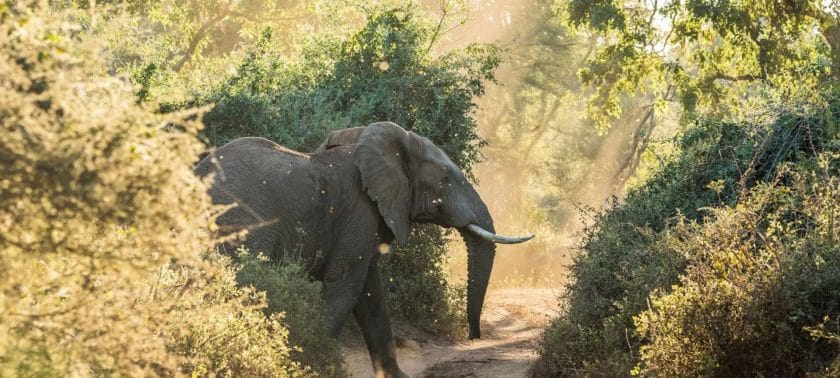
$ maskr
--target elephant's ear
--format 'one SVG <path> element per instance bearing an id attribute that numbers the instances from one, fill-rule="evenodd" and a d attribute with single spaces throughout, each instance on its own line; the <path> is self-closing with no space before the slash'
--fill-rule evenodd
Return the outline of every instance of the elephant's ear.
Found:
<path id="1" fill-rule="evenodd" d="M 329 133 L 324 143 L 322 143 L 314 152 L 321 152 L 335 147 L 356 144 L 357 144 L 362 133 L 366 128 L 364 127 L 354 127 L 352 128 L 348 128 L 336 130 Z"/>
<path id="2" fill-rule="evenodd" d="M 353 155 L 354 162 L 361 174 L 362 182 L 370 198 L 376 202 L 380 213 L 395 236 L 395 241 L 400 244 L 405 244 L 408 235 L 409 223 L 409 203 L 411 195 L 408 177 L 408 173 L 405 169 L 407 156 L 406 147 L 409 136 L 407 132 L 397 125 L 389 122 L 382 122 L 369 125 L 361 135 Z"/>

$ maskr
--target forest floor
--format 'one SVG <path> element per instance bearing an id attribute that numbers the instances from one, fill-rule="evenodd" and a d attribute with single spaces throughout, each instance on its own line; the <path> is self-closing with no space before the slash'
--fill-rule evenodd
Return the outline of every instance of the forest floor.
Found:
<path id="1" fill-rule="evenodd" d="M 552 317 L 556 316 L 558 293 L 556 289 L 528 288 L 497 289 L 488 293 L 482 317 L 482 339 L 455 341 L 437 338 L 403 325 L 394 326 L 398 357 L 401 368 L 413 377 L 525 377 L 538 355 L 537 348 L 543 331 Z M 362 340 L 345 341 L 343 346 L 348 370 L 353 378 L 373 377 L 367 350 Z"/>

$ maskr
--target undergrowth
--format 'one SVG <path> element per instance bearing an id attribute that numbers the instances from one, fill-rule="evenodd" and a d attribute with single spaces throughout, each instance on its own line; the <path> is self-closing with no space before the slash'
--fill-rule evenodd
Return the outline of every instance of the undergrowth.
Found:
<path id="1" fill-rule="evenodd" d="M 813 104 L 793 104 L 748 122 L 723 122 L 701 117 L 685 126 L 678 155 L 643 184 L 629 192 L 623 202 L 615 202 L 605 211 L 592 213 L 592 226 L 586 229 L 580 252 L 574 259 L 563 312 L 546 331 L 534 374 L 585 376 L 590 375 L 622 376 L 632 372 L 656 376 L 765 374 L 769 371 L 798 375 L 825 367 L 837 354 L 837 349 L 810 337 L 804 326 L 815 327 L 824 316 L 836 316 L 832 283 L 838 279 L 830 233 L 837 226 L 833 208 L 813 207 L 838 193 L 832 186 L 838 172 L 825 167 L 825 160 L 834 158 L 838 148 L 838 127 L 840 100 L 828 87 L 824 101 Z M 785 211 L 756 200 L 768 196 L 787 202 Z M 733 265 L 707 266 L 730 259 Z M 780 238 L 775 242 L 766 241 L 768 233 Z M 803 179 L 815 175 L 819 180 Z"/>
<path id="2" fill-rule="evenodd" d="M 106 64 L 100 60 L 100 41 L 85 35 L 74 14 L 49 8 L 44 2 L 0 3 L 0 98 L 0 252 L 0 376 L 94 376 L 211 375 L 304 376 L 311 370 L 293 360 L 281 314 L 266 317 L 258 310 L 265 305 L 265 295 L 236 285 L 229 261 L 208 252 L 215 242 L 208 231 L 217 212 L 205 194 L 206 187 L 192 172 L 192 161 L 202 147 L 196 136 L 200 125 L 187 119 L 189 114 L 158 115 L 136 104 L 131 87 L 108 74 Z"/>
<path id="3" fill-rule="evenodd" d="M 235 276 L 240 285 L 253 288 L 266 294 L 267 306 L 262 310 L 268 317 L 283 313 L 282 324 L 288 329 L 289 343 L 297 347 L 290 352 L 293 359 L 306 366 L 310 366 L 313 372 L 322 377 L 336 377 L 347 376 L 343 366 L 342 355 L 337 339 L 326 337 L 325 332 L 328 320 L 325 305 L 321 295 L 321 283 L 312 281 L 302 266 L 295 261 L 274 262 L 263 256 L 253 256 L 241 250 L 236 260 L 239 268 Z"/>

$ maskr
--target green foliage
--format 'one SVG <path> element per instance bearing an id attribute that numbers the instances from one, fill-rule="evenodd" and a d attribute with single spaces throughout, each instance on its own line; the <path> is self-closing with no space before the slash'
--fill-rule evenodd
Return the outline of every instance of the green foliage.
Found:
<path id="1" fill-rule="evenodd" d="M 233 376 L 249 375 L 300 376 L 308 371 L 291 360 L 284 329 L 277 317 L 266 318 L 258 311 L 265 299 L 251 290 L 237 288 L 227 262 L 201 253 L 212 248 L 214 241 L 204 230 L 213 224 L 214 208 L 205 194 L 206 186 L 191 172 L 195 155 L 203 148 L 196 137 L 199 125 L 180 119 L 182 115 L 161 116 L 136 105 L 132 88 L 107 74 L 98 39 L 85 34 L 77 13 L 50 10 L 43 1 L 0 3 L 0 50 L 6 56 L 0 63 L 0 184 L 0 376 L 138 376 L 187 374 Z"/>
<path id="2" fill-rule="evenodd" d="M 447 252 L 441 229 L 435 225 L 415 226 L 410 234 L 407 246 L 394 248 L 390 253 L 381 256 L 380 263 L 382 280 L 388 299 L 389 313 L 404 321 L 427 331 L 452 335 L 466 335 L 466 286 L 452 284 L 446 274 Z"/>
<path id="3" fill-rule="evenodd" d="M 731 124 L 702 118 L 686 129 L 680 141 L 680 154 L 638 188 L 630 190 L 624 202 L 594 216 L 592 226 L 585 233 L 581 251 L 575 258 L 571 271 L 574 280 L 568 287 L 566 313 L 554 322 L 547 332 L 542 352 L 541 368 L 553 374 L 579 374 L 583 371 L 609 375 L 626 374 L 638 360 L 638 349 L 646 340 L 633 332 L 633 317 L 647 309 L 650 294 L 658 290 L 664 291 L 678 283 L 679 276 L 692 267 L 693 261 L 676 244 L 672 228 L 677 219 L 704 223 L 703 213 L 710 208 L 740 203 L 741 196 L 757 183 L 770 181 L 779 174 L 779 167 L 789 161 L 808 161 L 816 152 L 836 147 L 837 123 L 836 95 L 831 109 L 821 106 L 793 107 L 750 122 Z"/>
<path id="4" fill-rule="evenodd" d="M 155 289 L 173 296 L 177 294 L 177 304 L 170 308 L 169 329 L 165 329 L 168 349 L 186 358 L 180 370 L 195 376 L 210 376 L 233 377 L 241 376 L 280 377 L 298 377 L 310 375 L 318 370 L 310 370 L 296 354 L 300 350 L 290 342 L 288 322 L 283 313 L 264 314 L 258 309 L 267 307 L 266 293 L 249 288 L 241 288 L 236 284 L 240 268 L 231 263 L 228 257 L 221 256 L 214 252 L 204 257 L 217 270 L 210 272 L 200 269 L 178 268 L 161 269 Z M 198 283 L 197 291 L 189 289 Z M 296 282 L 300 287 L 305 288 L 303 284 Z"/>
<path id="5" fill-rule="evenodd" d="M 594 86 L 595 92 L 590 99 L 588 115 L 603 128 L 620 115 L 624 106 L 621 95 L 641 95 L 658 101 L 679 99 L 686 110 L 721 115 L 737 114 L 748 108 L 744 96 L 750 96 L 753 102 L 763 97 L 772 98 L 808 97 L 814 95 L 825 78 L 840 75 L 840 67 L 837 52 L 840 48 L 840 11 L 836 3 L 817 0 L 782 2 L 765 0 L 740 2 L 696 1 L 606 1 L 572 0 L 558 6 L 565 7 L 571 24 L 579 28 L 593 30 L 605 39 L 581 75 L 582 82 Z"/>
<path id="6" fill-rule="evenodd" d="M 729 206 L 712 210 L 707 223 L 680 221 L 668 238 L 675 253 L 688 257 L 690 267 L 680 279 L 680 284 L 669 293 L 658 291 L 652 295 L 651 307 L 636 318 L 637 330 L 648 342 L 641 348 L 641 363 L 638 371 L 644 376 L 706 376 L 767 375 L 797 376 L 819 371 L 837 357 L 840 350 L 834 341 L 812 337 L 805 328 L 821 325 L 824 316 L 836 316 L 840 310 L 840 293 L 836 289 L 840 283 L 840 177 L 837 170 L 837 153 L 820 155 L 807 166 L 817 162 L 820 167 L 781 171 L 774 182 L 756 185 L 733 207 Z M 837 322 L 825 324 L 822 332 L 838 333 Z"/>
<path id="7" fill-rule="evenodd" d="M 172 72 L 178 73 L 191 64 L 203 65 L 202 61 L 211 60 L 230 54 L 240 45 L 251 45 L 259 36 L 259 31 L 268 24 L 281 29 L 288 19 L 298 14 L 295 1 L 255 0 L 242 1 L 198 0 L 165 0 L 161 1 L 134 0 L 121 4 L 114 2 L 113 6 L 100 7 L 100 17 L 108 18 L 116 14 L 125 13 L 135 16 L 132 23 L 138 30 L 154 31 L 144 38 L 141 34 L 128 36 L 122 44 L 113 45 L 115 57 L 129 68 L 140 68 L 143 72 L 149 63 L 159 68 L 156 72 L 162 79 Z M 88 7 L 87 1 L 80 6 Z"/>
<path id="8" fill-rule="evenodd" d="M 204 117 L 205 135 L 216 146 L 241 136 L 263 136 L 291 148 L 306 151 L 314 150 L 332 130 L 388 120 L 428 137 L 446 152 L 469 176 L 473 165 L 479 160 L 478 151 L 483 142 L 476 134 L 476 123 L 472 115 L 475 106 L 474 99 L 483 93 L 485 81 L 493 79 L 493 71 L 500 61 L 493 46 L 473 45 L 464 50 L 456 50 L 435 59 L 430 56 L 429 48 L 434 41 L 433 28 L 423 20 L 416 7 L 379 9 L 372 13 L 360 31 L 346 38 L 328 37 L 317 39 L 304 49 L 302 60 L 289 62 L 278 50 L 271 30 L 267 29 L 232 77 L 188 105 L 216 104 Z M 388 282 L 388 300 L 393 312 L 403 319 L 439 330 L 453 330 L 463 322 L 462 309 L 452 307 L 455 302 L 462 302 L 463 291 L 448 286 L 443 276 L 444 243 L 439 230 L 425 229 L 415 232 L 410 247 L 395 249 L 382 265 L 394 280 Z M 407 304 L 420 297 L 427 298 L 426 306 L 419 311 Z M 184 106 L 170 103 L 169 108 Z"/>
<path id="9" fill-rule="evenodd" d="M 293 261 L 272 262 L 261 256 L 256 257 L 244 252 L 238 255 L 237 262 L 241 266 L 236 274 L 237 280 L 242 286 L 252 287 L 261 292 L 265 292 L 268 306 L 263 310 L 267 316 L 284 315 L 281 322 L 289 332 L 289 343 L 297 348 L 291 351 L 292 358 L 303 365 L 311 367 L 313 372 L 322 377 L 338 377 L 347 375 L 343 369 L 341 351 L 336 339 L 325 337 L 324 333 L 327 328 L 327 315 L 321 294 L 321 284 L 310 280 L 307 274 L 300 265 Z"/>
<path id="10" fill-rule="evenodd" d="M 475 133 L 476 124 L 472 116 L 475 98 L 484 92 L 484 81 L 491 80 L 499 59 L 493 46 L 474 45 L 464 50 L 456 50 L 436 59 L 429 57 L 428 48 L 433 42 L 431 28 L 412 6 L 381 10 L 371 14 L 362 30 L 346 38 L 325 37 L 315 41 L 305 49 L 300 62 L 289 62 L 276 49 L 270 28 L 263 31 L 263 37 L 239 67 L 236 74 L 218 90 L 198 99 L 198 103 L 215 103 L 217 107 L 205 117 L 206 133 L 215 146 L 243 135 L 261 135 L 295 149 L 312 150 L 319 145 L 329 131 L 388 120 L 428 137 L 447 152 L 453 160 L 468 171 L 477 160 L 480 140 Z"/>

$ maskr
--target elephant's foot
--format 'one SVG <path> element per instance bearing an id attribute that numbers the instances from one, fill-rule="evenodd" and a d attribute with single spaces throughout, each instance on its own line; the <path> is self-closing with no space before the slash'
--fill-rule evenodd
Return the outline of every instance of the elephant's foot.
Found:
<path id="1" fill-rule="evenodd" d="M 407 374 L 401 370 L 397 369 L 396 371 L 387 372 L 383 370 L 376 371 L 375 374 L 375 378 L 410 378 L 410 375 Z"/>
<path id="2" fill-rule="evenodd" d="M 375 378 L 409 378 L 411 376 L 402 371 L 396 363 L 396 361 L 391 363 L 381 364 L 374 363 L 374 374 Z"/>

